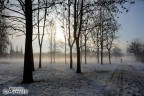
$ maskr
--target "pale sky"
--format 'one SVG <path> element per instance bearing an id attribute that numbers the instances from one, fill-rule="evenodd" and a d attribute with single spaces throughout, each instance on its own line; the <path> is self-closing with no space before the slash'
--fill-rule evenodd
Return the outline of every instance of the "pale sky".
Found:
<path id="1" fill-rule="evenodd" d="M 127 13 L 123 13 L 119 15 L 119 17 L 118 22 L 122 25 L 118 33 L 119 38 L 116 40 L 118 43 L 117 45 L 122 49 L 126 49 L 127 43 L 126 41 L 130 42 L 131 40 L 136 39 L 140 39 L 144 40 L 143 35 L 144 37 L 144 1 L 138 0 L 136 0 L 136 3 L 130 7 L 130 11 Z M 14 49 L 16 49 L 16 46 L 18 46 L 20 51 L 20 49 L 22 45 L 24 51 L 25 38 L 24 36 L 18 37 L 12 36 L 14 37 L 9 39 L 12 40 Z M 43 48 L 43 52 L 48 52 L 49 48 L 48 45 L 49 47 L 48 41 L 46 36 L 44 39 Z M 33 43 L 34 52 L 39 52 L 38 40 L 36 39 Z M 62 30 L 59 26 L 58 30 L 61 31 L 62 31 Z M 59 32 L 61 33 L 63 32 Z"/>
<path id="2" fill-rule="evenodd" d="M 122 25 L 120 30 L 119 31 L 119 40 L 121 45 L 119 46 L 124 47 L 127 45 L 126 42 L 127 41 L 129 42 L 135 39 L 139 39 L 144 40 L 143 35 L 144 37 L 144 1 L 138 0 L 136 0 L 135 4 L 130 7 L 130 11 L 127 13 L 122 14 L 118 15 L 121 17 L 118 20 L 118 22 Z"/>

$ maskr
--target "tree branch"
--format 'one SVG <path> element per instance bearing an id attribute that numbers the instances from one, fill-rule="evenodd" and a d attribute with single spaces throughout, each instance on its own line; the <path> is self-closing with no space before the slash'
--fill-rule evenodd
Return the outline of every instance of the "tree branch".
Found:
<path id="1" fill-rule="evenodd" d="M 62 4 L 60 2 L 58 3 L 48 3 L 52 5 L 41 7 L 32 9 L 32 11 L 41 10 L 39 9 L 49 8 L 57 4 Z"/>
<path id="2" fill-rule="evenodd" d="M 15 12 L 20 14 L 24 16 L 26 15 L 20 12 L 9 8 L 5 6 L 5 8 L 13 12 Z"/>
<path id="3" fill-rule="evenodd" d="M 24 9 L 25 5 L 24 2 L 21 0 L 17 0 L 21 6 L 24 13 L 25 15 L 25 7 Z"/>
<path id="4" fill-rule="evenodd" d="M 10 17 L 14 18 L 18 18 L 24 20 L 26 19 L 21 17 L 15 16 L 11 16 L 0 14 L 1 17 L 12 18 Z"/>

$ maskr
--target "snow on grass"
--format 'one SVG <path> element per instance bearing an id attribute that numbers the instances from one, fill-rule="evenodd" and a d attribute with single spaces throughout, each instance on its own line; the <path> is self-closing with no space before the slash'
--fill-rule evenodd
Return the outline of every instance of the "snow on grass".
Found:
<path id="1" fill-rule="evenodd" d="M 120 62 L 115 62 L 115 64 L 109 64 L 105 63 L 104 65 L 91 63 L 87 64 L 82 64 L 82 73 L 78 74 L 76 72 L 76 64 L 74 64 L 74 68 L 73 69 L 69 69 L 69 64 L 65 64 L 61 62 L 59 63 L 53 64 L 49 64 L 48 60 L 44 60 L 42 64 L 43 68 L 39 69 L 37 64 L 39 63 L 35 62 L 36 67 L 36 71 L 34 72 L 33 73 L 33 77 L 35 82 L 31 84 L 21 84 L 23 72 L 23 60 L 10 60 L 8 61 L 12 63 L 6 64 L 0 64 L 0 87 L 1 93 L 0 91 L 0 96 L 3 96 L 2 90 L 9 87 L 9 86 L 16 87 L 24 87 L 24 88 L 29 90 L 28 96 L 117 96 L 121 95 L 126 96 L 132 96 L 137 95 L 142 96 L 141 90 L 138 88 L 143 88 L 142 85 L 137 86 L 138 84 L 137 83 L 133 83 L 135 80 L 131 80 L 132 78 L 134 79 L 133 74 L 138 75 L 133 69 L 134 67 L 136 71 L 138 71 L 144 68 L 144 64 L 139 63 L 135 62 L 123 62 L 123 64 L 120 64 Z M 130 87 L 130 83 L 127 82 L 131 82 L 136 86 L 134 87 Z M 141 75 L 139 76 L 143 76 L 144 71 L 141 71 Z M 139 79 L 144 81 L 144 78 Z"/>

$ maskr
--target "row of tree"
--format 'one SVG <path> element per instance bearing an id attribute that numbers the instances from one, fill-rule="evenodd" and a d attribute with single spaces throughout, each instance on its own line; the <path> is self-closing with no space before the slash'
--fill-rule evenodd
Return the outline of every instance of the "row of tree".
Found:
<path id="1" fill-rule="evenodd" d="M 135 3 L 131 0 L 116 0 L 118 1 L 112 0 L 65 0 L 14 0 L 16 1 L 10 0 L 5 0 L 5 2 L 0 1 L 0 4 L 3 5 L 7 12 L 12 13 L 10 14 L 5 14 L 1 13 L 0 16 L 6 18 L 14 22 L 7 26 L 14 30 L 20 32 L 20 31 L 25 35 L 26 35 L 25 43 L 25 47 L 24 66 L 23 83 L 32 83 L 33 81 L 32 71 L 34 70 L 33 54 L 32 41 L 37 37 L 38 37 L 38 41 L 40 49 L 39 64 L 39 68 L 41 68 L 41 57 L 43 40 L 45 33 L 46 26 L 53 26 L 49 17 L 52 16 L 49 14 L 55 14 L 52 12 L 55 12 L 59 14 L 62 14 L 63 18 L 63 22 L 65 21 L 68 23 L 63 23 L 62 28 L 67 29 L 68 29 L 68 43 L 70 50 L 70 68 L 72 68 L 72 52 L 73 46 L 75 43 L 77 55 L 77 73 L 81 73 L 81 51 L 83 46 L 85 46 L 85 63 L 86 61 L 86 55 L 87 41 L 89 40 L 93 41 L 94 49 L 98 51 L 97 52 L 98 62 L 99 62 L 99 52 L 101 55 L 100 54 L 101 61 L 100 63 L 103 64 L 103 54 L 104 48 L 108 48 L 107 49 L 109 53 L 109 60 L 111 64 L 110 58 L 111 56 L 111 49 L 113 44 L 113 40 L 115 39 L 119 26 L 115 18 L 117 13 L 121 12 L 119 9 L 120 7 L 127 12 L 128 10 L 124 6 L 125 3 L 129 3 L 131 4 Z M 33 34 L 33 30 L 37 30 L 37 34 Z M 33 39 L 33 35 L 37 36 Z M 53 31 L 52 33 L 51 31 L 51 37 L 52 35 Z M 65 42 L 67 41 L 65 37 Z M 66 12 L 66 15 L 63 14 Z M 66 50 L 66 46 L 65 44 L 65 48 Z M 58 9 L 61 8 L 61 10 Z"/>

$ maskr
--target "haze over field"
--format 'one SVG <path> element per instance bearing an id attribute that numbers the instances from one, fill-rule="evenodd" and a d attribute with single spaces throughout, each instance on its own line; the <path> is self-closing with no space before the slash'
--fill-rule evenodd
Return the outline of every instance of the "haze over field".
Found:
<path id="1" fill-rule="evenodd" d="M 13 95 L 38 96 L 143 96 L 144 92 L 144 42 L 143 35 L 144 37 L 144 10 L 144 0 L 0 0 L 0 96 L 8 95 L 9 96 Z"/>

